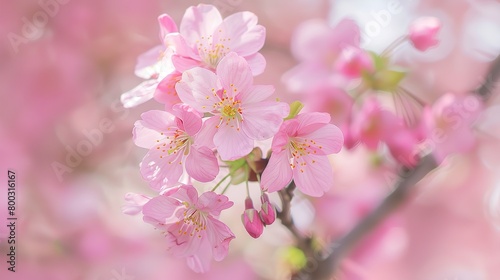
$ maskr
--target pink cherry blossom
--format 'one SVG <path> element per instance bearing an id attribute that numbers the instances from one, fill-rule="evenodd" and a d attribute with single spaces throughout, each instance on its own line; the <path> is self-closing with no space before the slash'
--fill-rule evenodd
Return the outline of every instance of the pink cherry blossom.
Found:
<path id="1" fill-rule="evenodd" d="M 439 43 L 438 39 L 436 38 L 441 26 L 440 20 L 434 17 L 422 17 L 417 19 L 411 24 L 409 32 L 409 39 L 413 46 L 420 51 L 425 51 Z"/>
<path id="2" fill-rule="evenodd" d="M 121 101 L 125 108 L 135 107 L 153 98 L 159 102 L 166 104 L 167 111 L 175 104 L 180 102 L 175 91 L 175 84 L 180 78 L 181 73 L 177 71 L 172 63 L 172 57 L 175 51 L 165 39 L 168 33 L 177 32 L 177 27 L 173 21 L 169 16 L 164 14 L 158 18 L 160 26 L 160 36 L 163 44 L 155 47 L 151 49 L 139 56 L 135 70 L 135 75 L 146 80 L 132 89 L 122 94 Z"/>
<path id="3" fill-rule="evenodd" d="M 358 139 L 361 143 L 365 144 L 368 149 L 375 150 L 378 148 L 380 143 L 386 139 L 391 137 L 394 130 L 398 125 L 398 120 L 395 114 L 387 110 L 382 109 L 381 105 L 376 98 L 368 98 L 363 104 L 363 106 L 357 115 L 351 127 L 354 138 Z"/>
<path id="4" fill-rule="evenodd" d="M 290 91 L 301 92 L 318 83 L 339 79 L 338 75 L 332 75 L 337 72 L 335 68 L 335 63 L 339 57 L 343 49 L 350 46 L 358 47 L 360 43 L 360 30 L 356 23 L 350 19 L 344 19 L 333 28 L 324 20 L 312 20 L 305 22 L 298 27 L 292 39 L 291 49 L 293 54 L 300 63 L 283 75 L 283 79 Z"/>
<path id="5" fill-rule="evenodd" d="M 222 210 L 230 208 L 233 204 L 226 196 L 217 194 L 213 192 L 206 192 L 199 196 L 197 191 L 192 185 L 183 185 L 179 187 L 170 190 L 164 194 L 153 198 L 143 206 L 144 221 L 153 225 L 160 230 L 164 231 L 170 252 L 175 256 L 181 258 L 186 258 L 189 267 L 196 272 L 205 272 L 209 270 L 211 258 L 220 261 L 227 256 L 230 241 L 235 238 L 231 230 L 225 224 L 217 219 Z"/>
<path id="6" fill-rule="evenodd" d="M 274 93 L 274 86 L 253 85 L 253 77 L 249 66 L 246 60 L 235 53 L 230 53 L 224 57 L 218 65 L 215 74 L 209 70 L 198 67 L 184 72 L 181 81 L 177 84 L 176 89 L 182 101 L 199 111 L 214 114 L 205 122 L 209 129 L 213 130 L 214 136 L 213 141 L 222 160 L 234 160 L 242 157 L 250 153 L 254 146 L 254 140 L 264 140 L 272 137 L 278 130 L 283 121 L 289 112 L 289 104 L 273 101 L 264 101 Z"/>
<path id="7" fill-rule="evenodd" d="M 447 156 L 451 154 L 468 152 L 476 145 L 476 139 L 474 132 L 471 128 L 474 123 L 477 119 L 481 111 L 483 106 L 480 100 L 475 96 L 462 97 L 451 93 L 447 93 L 437 100 L 431 108 L 425 108 L 423 116 L 423 121 L 427 130 L 427 137 L 426 144 L 433 150 L 437 160 L 441 161 Z"/>
<path id="8" fill-rule="evenodd" d="M 339 152 L 343 144 L 343 136 L 339 128 L 330 123 L 330 115 L 323 113 L 305 113 L 299 115 L 295 118 L 284 122 L 279 131 L 273 139 L 272 148 L 272 153 L 267 166 L 262 175 L 261 186 L 263 190 L 267 190 L 271 192 L 277 191 L 285 187 L 293 179 L 299 190 L 308 195 L 317 197 L 322 195 L 329 188 L 333 181 L 333 172 L 327 155 Z"/>
<path id="9" fill-rule="evenodd" d="M 374 66 L 373 61 L 370 55 L 365 51 L 359 48 L 350 46 L 344 49 L 336 63 L 336 69 L 344 76 L 351 79 L 358 78 L 365 72 L 370 72 L 374 70 Z"/>
<path id="10" fill-rule="evenodd" d="M 419 140 L 417 131 L 410 130 L 402 120 L 392 112 L 383 108 L 376 98 L 368 98 L 364 103 L 356 118 L 352 124 L 351 128 L 351 132 L 354 139 L 358 140 L 362 143 L 369 149 L 373 151 L 377 150 L 382 143 L 386 144 L 393 158 L 404 165 L 409 166 L 416 164 L 415 154 L 415 150 Z"/>
<path id="11" fill-rule="evenodd" d="M 197 66 L 203 67 L 208 69 L 215 70 L 218 64 L 224 56 L 232 51 L 245 58 L 251 68 L 253 75 L 257 75 L 263 72 L 266 64 L 264 57 L 258 52 L 264 44 L 265 38 L 265 28 L 257 23 L 258 20 L 256 15 L 250 12 L 241 12 L 233 14 L 223 19 L 220 13 L 214 5 L 199 4 L 198 6 L 193 6 L 187 9 L 181 21 L 179 34 L 172 36 L 169 39 L 176 45 L 176 54 L 173 58 L 173 62 L 177 70 L 181 72 Z"/>
<path id="12" fill-rule="evenodd" d="M 217 160 L 214 153 L 211 148 L 209 142 L 210 135 L 204 134 L 202 127 L 202 116 L 197 112 L 185 104 L 173 106 L 174 114 L 163 111 L 154 110 L 141 114 L 142 120 L 136 122 L 134 130 L 134 141 L 137 146 L 150 149 L 141 164 L 141 174 L 150 184 L 153 189 L 158 190 L 175 185 L 178 181 L 183 172 L 185 166 L 188 175 L 201 182 L 207 182 L 213 180 L 218 173 L 219 169 Z"/>

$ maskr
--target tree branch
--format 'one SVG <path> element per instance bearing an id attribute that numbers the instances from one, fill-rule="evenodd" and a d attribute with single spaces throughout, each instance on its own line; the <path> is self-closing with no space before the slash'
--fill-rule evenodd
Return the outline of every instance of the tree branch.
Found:
<path id="1" fill-rule="evenodd" d="M 432 154 L 428 154 L 423 157 L 415 168 L 402 173 L 399 180 L 394 189 L 378 206 L 350 231 L 338 240 L 332 242 L 323 255 L 317 254 L 311 248 L 307 248 L 306 255 L 308 258 L 313 257 L 316 262 L 312 268 L 307 266 L 291 278 L 295 280 L 330 280 L 338 267 L 342 259 L 359 241 L 380 223 L 384 219 L 406 200 L 414 186 L 431 171 L 435 169 L 438 165 Z M 497 82 L 500 78 L 500 55 L 493 62 L 484 82 L 474 93 L 479 95 L 486 103 L 490 98 Z"/>

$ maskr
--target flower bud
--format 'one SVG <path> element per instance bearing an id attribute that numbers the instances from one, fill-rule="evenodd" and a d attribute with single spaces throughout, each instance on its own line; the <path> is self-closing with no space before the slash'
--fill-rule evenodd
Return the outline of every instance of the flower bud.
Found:
<path id="1" fill-rule="evenodd" d="M 264 225 L 270 225 L 275 221 L 276 217 L 276 212 L 275 208 L 270 202 L 268 197 L 266 193 L 262 193 L 261 200 L 262 204 L 261 209 L 259 212 L 260 217 Z"/>
<path id="2" fill-rule="evenodd" d="M 425 51 L 430 48 L 438 44 L 437 35 L 441 27 L 441 23 L 438 18 L 432 17 L 422 17 L 417 19 L 411 24 L 409 32 L 409 39 L 413 46 L 417 49 L 421 51 Z"/>
<path id="3" fill-rule="evenodd" d="M 374 68 L 373 60 L 369 54 L 361 49 L 353 47 L 346 47 L 342 52 L 339 58 L 336 63 L 336 67 L 339 72 L 346 77 L 351 79 L 358 78 L 365 72 L 373 72 Z"/>
<path id="4" fill-rule="evenodd" d="M 242 221 L 245 228 L 249 235 L 253 237 L 253 238 L 257 238 L 263 233 L 264 225 L 261 220 L 259 214 L 256 209 L 254 209 L 252 201 L 249 197 L 245 201 L 245 207 L 246 209 L 242 215 Z"/>

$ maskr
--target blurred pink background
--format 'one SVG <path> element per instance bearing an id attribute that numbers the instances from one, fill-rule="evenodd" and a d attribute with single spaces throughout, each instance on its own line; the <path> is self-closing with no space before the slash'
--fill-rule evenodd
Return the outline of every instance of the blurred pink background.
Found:
<path id="1" fill-rule="evenodd" d="M 347 15 L 357 21 L 363 33 L 363 48 L 380 51 L 405 31 L 410 21 L 421 15 L 433 15 L 444 21 L 439 47 L 423 54 L 407 48 L 396 53 L 396 60 L 411 71 L 405 85 L 424 100 L 431 103 L 447 92 L 467 93 L 482 83 L 491 61 L 500 53 L 500 2 L 489 0 L 425 1 L 401 1 L 401 11 L 386 18 L 379 17 L 390 1 L 346 0 L 329 1 L 281 0 L 148 1 L 128 0 L 28 0 L 16 1 L 0 0 L 0 108 L 0 164 L 3 176 L 0 194 L 0 279 L 70 280 L 149 279 L 285 279 L 290 265 L 284 256 L 286 250 L 293 242 L 292 236 L 277 223 L 267 228 L 262 237 L 256 240 L 249 237 L 240 222 L 243 195 L 236 186 L 228 193 L 237 205 L 222 216 L 236 235 L 226 260 L 213 264 L 213 270 L 204 276 L 190 272 L 183 261 L 168 256 L 162 242 L 163 236 L 142 221 L 141 217 L 122 215 L 121 210 L 126 192 L 154 194 L 140 176 L 138 165 L 145 152 L 131 143 L 133 124 L 145 110 L 163 107 L 153 101 L 127 110 L 121 106 L 120 95 L 142 81 L 133 74 L 138 55 L 159 43 L 157 16 L 166 12 L 179 22 L 186 8 L 203 2 L 217 6 L 224 15 L 247 10 L 259 15 L 259 23 L 267 28 L 266 44 L 262 51 L 267 60 L 267 70 L 257 78 L 256 84 L 275 84 L 280 99 L 287 101 L 304 98 L 288 91 L 281 80 L 282 74 L 297 64 L 290 51 L 290 41 L 296 27 L 306 19 L 323 18 L 334 24 Z M 490 100 L 475 130 L 478 141 L 471 152 L 455 156 L 421 182 L 410 200 L 356 247 L 343 263 L 337 279 L 368 280 L 495 280 L 500 278 L 500 121 L 499 92 L 495 89 L 496 97 Z M 368 151 L 360 148 L 341 153 L 334 162 L 336 184 L 324 198 L 310 200 L 299 196 L 294 203 L 294 215 L 302 230 L 317 233 L 326 239 L 342 235 L 385 196 L 394 181 L 394 169 L 377 165 Z M 16 171 L 16 197 L 16 273 L 8 272 L 6 261 L 9 250 L 7 220 L 7 169 Z M 372 22 L 379 25 L 378 32 L 367 32 L 365 28 Z M 71 156 L 78 150 L 84 152 L 83 156 Z"/>

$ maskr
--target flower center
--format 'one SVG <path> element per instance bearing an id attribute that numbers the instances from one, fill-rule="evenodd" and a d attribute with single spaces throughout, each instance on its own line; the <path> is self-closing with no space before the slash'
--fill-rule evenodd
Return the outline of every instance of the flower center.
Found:
<path id="1" fill-rule="evenodd" d="M 303 167 L 307 165 L 306 158 L 303 156 L 312 155 L 316 155 L 319 149 L 320 150 L 324 148 L 320 145 L 317 145 L 316 141 L 308 139 L 298 138 L 291 138 L 289 144 L 290 149 L 292 156 L 290 166 L 294 169 L 299 166 L 300 172 L 304 172 Z M 311 159 L 309 163 L 313 164 L 317 161 Z"/>
<path id="2" fill-rule="evenodd" d="M 182 220 L 177 223 L 182 223 L 182 225 L 178 231 L 179 234 L 187 235 L 188 233 L 190 237 L 197 236 L 198 238 L 202 238 L 201 232 L 207 229 L 206 222 L 206 214 L 194 208 L 189 207 L 184 210 L 183 216 L 184 216 L 183 220 Z M 186 203 L 188 202 L 183 202 L 184 205 L 190 205 Z"/>
<path id="3" fill-rule="evenodd" d="M 208 36 L 203 36 L 198 40 L 196 41 L 198 53 L 204 62 L 210 67 L 215 69 L 220 60 L 228 53 L 230 52 L 230 48 L 225 45 L 226 42 L 230 41 L 230 38 L 218 38 L 218 42 L 214 45 L 213 38 L 213 34 Z M 222 33 L 222 29 L 217 32 Z"/>
<path id="4" fill-rule="evenodd" d="M 159 158 L 162 158 L 166 155 L 176 154 L 182 150 L 186 156 L 189 152 L 189 148 L 192 141 L 191 137 L 186 133 L 180 129 L 176 129 L 176 131 L 171 135 L 166 137 L 166 141 L 162 144 L 158 144 L 157 150 L 161 150 L 162 154 Z M 162 141 L 157 140 L 158 143 Z M 162 132 L 161 135 L 165 135 Z M 168 163 L 171 164 L 171 162 Z"/>
<path id="5" fill-rule="evenodd" d="M 227 117 L 233 117 L 237 112 L 236 108 L 230 105 L 225 105 L 222 109 L 221 111 L 222 115 L 223 115 Z"/>

